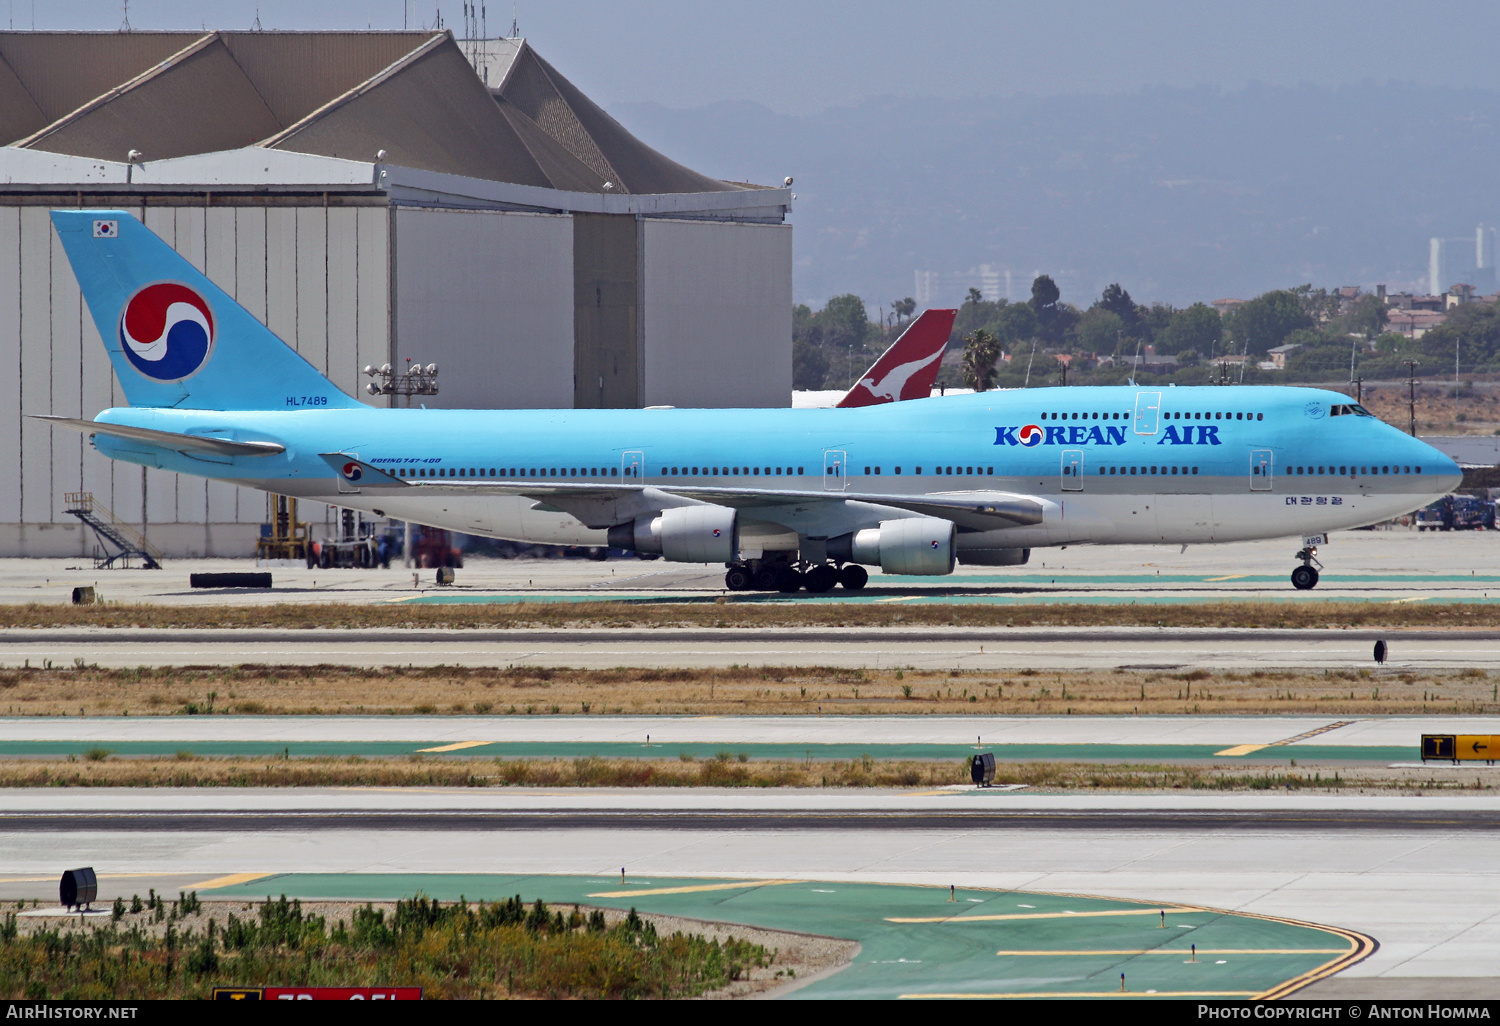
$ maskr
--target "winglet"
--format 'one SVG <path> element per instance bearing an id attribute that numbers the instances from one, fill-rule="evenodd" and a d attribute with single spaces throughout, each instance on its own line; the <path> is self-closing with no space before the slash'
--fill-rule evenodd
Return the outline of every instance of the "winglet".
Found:
<path id="1" fill-rule="evenodd" d="M 931 309 L 920 314 L 837 404 L 837 408 L 863 407 L 891 402 L 929 397 L 952 331 L 957 310 Z"/>

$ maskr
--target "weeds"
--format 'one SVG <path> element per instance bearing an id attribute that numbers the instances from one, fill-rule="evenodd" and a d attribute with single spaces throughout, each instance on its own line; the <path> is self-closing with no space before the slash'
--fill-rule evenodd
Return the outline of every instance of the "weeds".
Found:
<path id="1" fill-rule="evenodd" d="M 195 895 L 185 895 L 172 905 L 164 930 L 140 921 L 126 925 L 123 903 L 117 901 L 111 923 L 91 929 L 43 928 L 22 936 L 12 912 L 0 924 L 0 996 L 8 999 L 117 1000 L 208 997 L 214 986 L 420 986 L 428 998 L 463 999 L 521 996 L 560 998 L 667 998 L 695 996 L 747 977 L 753 969 L 769 965 L 773 956 L 765 947 L 731 938 L 723 942 L 680 932 L 665 937 L 633 910 L 611 926 L 602 911 L 550 910 L 540 899 L 527 906 L 520 896 L 494 903 L 443 903 L 420 896 L 397 902 L 392 914 L 367 904 L 330 927 L 324 917 L 306 913 L 298 900 L 266 900 L 253 915 L 178 927 L 184 917 L 204 918 Z M 151 907 L 136 901 L 130 915 L 160 922 L 166 903 L 154 896 Z"/>

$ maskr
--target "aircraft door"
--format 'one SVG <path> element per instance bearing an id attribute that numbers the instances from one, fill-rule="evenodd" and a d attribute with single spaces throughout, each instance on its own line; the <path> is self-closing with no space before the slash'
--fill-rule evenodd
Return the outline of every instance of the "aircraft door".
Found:
<path id="1" fill-rule="evenodd" d="M 846 472 L 847 458 L 847 452 L 839 450 L 826 450 L 824 454 L 824 489 L 831 491 L 844 491 L 847 487 L 847 476 Z"/>
<path id="2" fill-rule="evenodd" d="M 621 477 L 623 481 L 635 484 L 640 484 L 644 475 L 644 453 L 639 451 L 624 451 L 622 455 Z"/>
<path id="3" fill-rule="evenodd" d="M 1268 450 L 1256 450 L 1251 452 L 1250 465 L 1250 490 L 1255 491 L 1270 491 L 1273 485 L 1272 475 L 1273 469 L 1272 452 Z"/>
<path id="4" fill-rule="evenodd" d="M 1061 455 L 1061 489 L 1065 491 L 1081 491 L 1083 487 L 1084 454 L 1082 450 L 1064 450 Z"/>
<path id="5" fill-rule="evenodd" d="M 1134 415 L 1134 433 L 1138 435 L 1155 435 L 1158 430 L 1159 411 L 1162 394 L 1158 391 L 1149 392 L 1143 391 L 1137 393 Z"/>

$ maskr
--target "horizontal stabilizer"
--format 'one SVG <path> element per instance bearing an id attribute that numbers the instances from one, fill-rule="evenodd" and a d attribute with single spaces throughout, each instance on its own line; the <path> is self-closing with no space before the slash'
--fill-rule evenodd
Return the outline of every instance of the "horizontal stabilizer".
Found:
<path id="1" fill-rule="evenodd" d="M 240 456 L 270 456 L 285 452 L 285 445 L 267 441 L 238 441 L 202 435 L 195 435 L 50 415 L 31 415 L 36 419 L 90 435 L 98 434 L 144 442 L 164 448 L 182 452 L 201 452 L 233 457 Z"/>

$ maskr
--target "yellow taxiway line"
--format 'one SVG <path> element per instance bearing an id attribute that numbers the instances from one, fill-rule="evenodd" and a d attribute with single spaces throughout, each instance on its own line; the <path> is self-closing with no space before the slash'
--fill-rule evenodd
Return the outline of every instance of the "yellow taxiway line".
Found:
<path id="1" fill-rule="evenodd" d="M 251 872 L 225 875 L 196 883 L 187 885 L 184 889 L 210 889 L 227 887 L 250 882 L 275 875 L 267 872 Z"/>
<path id="2" fill-rule="evenodd" d="M 485 741 L 465 741 L 442 746 L 426 748 L 418 750 L 421 753 L 442 753 L 478 747 L 494 743 Z"/>
<path id="3" fill-rule="evenodd" d="M 771 879 L 763 880 L 744 881 L 733 883 L 636 890 L 630 890 L 592 893 L 586 896 L 593 898 L 622 898 L 646 895 L 666 895 L 754 888 L 777 885 L 785 885 L 807 882 L 800 880 Z"/>
<path id="4" fill-rule="evenodd" d="M 1173 955 L 1194 954 L 1190 950 L 1160 949 L 1120 950 L 1001 950 L 996 952 L 996 956 L 1131 956 L 1161 954 Z M 1200 956 L 1213 955 L 1277 955 L 1300 954 L 1347 954 L 1352 948 L 1339 948 L 1297 949 L 1200 949 L 1195 953 Z"/>
<path id="5" fill-rule="evenodd" d="M 922 993 L 900 994 L 899 998 L 905 1000 L 962 1000 L 1025 999 L 1048 998 L 1118 998 L 1215 997 L 1230 998 L 1255 996 L 1255 991 L 1153 991 L 1050 992 L 978 993 Z"/>
<path id="6" fill-rule="evenodd" d="M 1164 912 L 1173 914 L 1211 911 L 1203 908 L 1180 906 L 1167 906 L 1144 909 L 1106 910 L 1075 912 L 1008 914 L 906 918 L 902 917 L 886 917 L 885 921 L 896 923 L 957 923 L 1020 920 L 1053 919 L 1146 915 L 1157 916 Z"/>

